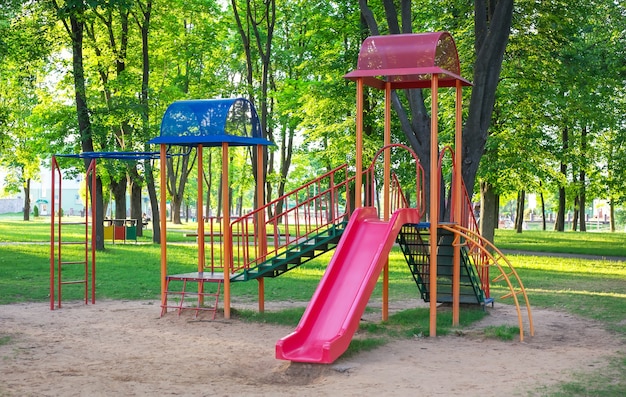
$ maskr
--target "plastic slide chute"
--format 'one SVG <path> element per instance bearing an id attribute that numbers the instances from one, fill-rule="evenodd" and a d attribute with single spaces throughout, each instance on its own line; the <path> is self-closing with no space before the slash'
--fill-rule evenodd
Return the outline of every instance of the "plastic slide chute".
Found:
<path id="1" fill-rule="evenodd" d="M 389 221 L 380 220 L 374 207 L 362 207 L 354 211 L 325 273 L 295 331 L 279 340 L 276 345 L 276 358 L 295 362 L 332 363 L 346 351 L 354 334 L 390 251 L 402 226 L 408 223 L 418 223 L 420 214 L 418 209 L 405 208 L 397 210 Z"/>

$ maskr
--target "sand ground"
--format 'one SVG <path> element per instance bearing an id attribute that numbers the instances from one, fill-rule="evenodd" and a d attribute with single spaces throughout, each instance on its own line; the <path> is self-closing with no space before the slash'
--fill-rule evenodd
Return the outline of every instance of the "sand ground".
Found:
<path id="1" fill-rule="evenodd" d="M 607 364 L 610 357 L 625 349 L 623 342 L 596 323 L 555 311 L 533 310 L 535 336 L 509 342 L 485 339 L 478 330 L 488 325 L 518 324 L 513 307 L 496 303 L 485 320 L 459 335 L 394 341 L 378 349 L 348 358 L 340 358 L 332 365 L 322 365 L 293 363 L 277 360 L 274 355 L 276 341 L 294 329 L 288 327 L 228 320 L 220 316 L 213 321 L 203 313 L 196 320 L 191 312 L 169 313 L 161 318 L 158 301 L 101 301 L 93 305 L 66 303 L 62 309 L 51 311 L 45 303 L 16 304 L 0 306 L 0 336 L 10 336 L 10 343 L 0 346 L 0 396 L 142 396 L 146 395 L 207 396 L 362 396 L 366 395 L 397 396 L 518 396 L 541 395 L 541 390 L 553 384 L 574 379 L 577 374 L 597 370 Z M 277 309 L 281 304 L 268 302 L 267 310 Z M 413 303 L 402 302 L 403 307 Z"/>

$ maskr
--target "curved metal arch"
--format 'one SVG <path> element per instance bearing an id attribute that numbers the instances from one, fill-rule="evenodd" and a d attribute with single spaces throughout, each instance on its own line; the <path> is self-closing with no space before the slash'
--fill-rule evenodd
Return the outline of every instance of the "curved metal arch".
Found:
<path id="1" fill-rule="evenodd" d="M 441 225 L 440 227 L 451 232 L 460 237 L 463 237 L 467 241 L 476 242 L 472 248 L 478 249 L 481 256 L 487 257 L 488 261 L 482 261 L 481 266 L 490 266 L 489 263 L 498 268 L 500 275 L 491 280 L 494 282 L 504 280 L 509 288 L 510 292 L 502 296 L 501 299 L 512 297 L 515 303 L 520 331 L 520 341 L 523 341 L 524 333 L 523 319 L 519 300 L 517 296 L 520 293 L 523 297 L 527 311 L 527 315 L 529 323 L 529 334 L 534 337 L 534 328 L 529 300 L 522 282 L 518 274 L 504 254 L 489 241 L 477 233 L 467 228 L 457 225 Z M 513 285 L 511 279 L 511 275 L 519 286 L 517 290 Z M 504 269 L 500 262 L 504 262 L 509 271 Z M 457 240 L 455 244 L 459 244 Z"/>

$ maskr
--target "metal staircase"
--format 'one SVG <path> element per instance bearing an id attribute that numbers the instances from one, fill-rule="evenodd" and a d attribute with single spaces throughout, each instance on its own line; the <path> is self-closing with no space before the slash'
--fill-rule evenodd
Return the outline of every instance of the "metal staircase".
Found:
<path id="1" fill-rule="evenodd" d="M 403 226 L 398 236 L 397 241 L 404 255 L 412 275 L 422 298 L 426 303 L 430 301 L 429 287 L 430 267 L 429 242 L 429 224 L 424 222 L 419 224 L 408 224 Z M 452 303 L 452 296 L 453 247 L 455 237 L 453 233 L 444 229 L 439 229 L 437 245 L 437 303 Z M 465 246 L 461 245 L 460 250 L 461 256 L 460 293 L 459 297 L 460 303 L 485 305 L 487 303 L 493 303 L 492 299 L 486 297 L 481 285 L 481 281 L 475 270 L 476 267 L 472 257 Z"/>
<path id="2" fill-rule="evenodd" d="M 346 222 L 342 222 L 328 228 L 317 234 L 310 237 L 298 244 L 288 247 L 283 251 L 256 266 L 245 269 L 231 277 L 231 281 L 246 281 L 255 279 L 261 277 L 266 277 L 275 278 L 335 248 L 341 237 L 345 228 Z"/>

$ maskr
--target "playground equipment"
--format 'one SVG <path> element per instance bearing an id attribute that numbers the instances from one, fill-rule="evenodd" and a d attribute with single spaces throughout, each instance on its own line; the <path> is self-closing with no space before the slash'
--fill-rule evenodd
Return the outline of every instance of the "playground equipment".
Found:
<path id="1" fill-rule="evenodd" d="M 256 203 L 263 203 L 264 169 L 264 147 L 273 144 L 262 137 L 259 119 L 252 103 L 242 97 L 234 99 L 190 100 L 173 102 L 167 109 L 162 120 L 160 136 L 148 142 L 160 145 L 161 186 L 166 186 L 166 171 L 165 160 L 168 146 L 196 147 L 197 153 L 198 177 L 197 220 L 204 220 L 203 207 L 203 147 L 222 147 L 222 192 L 229 192 L 229 146 L 242 146 L 255 147 L 257 178 Z M 161 189 L 160 205 L 161 227 L 161 299 L 162 315 L 170 308 L 176 308 L 179 312 L 185 309 L 185 297 L 193 296 L 197 303 L 195 307 L 196 314 L 201 310 L 212 311 L 214 316 L 217 309 L 217 300 L 222 283 L 224 294 L 224 317 L 230 319 L 230 283 L 232 278 L 233 244 L 233 237 L 248 239 L 241 233 L 233 232 L 230 219 L 230 205 L 228 193 L 222 195 L 223 217 L 219 228 L 221 247 L 217 250 L 211 245 L 209 267 L 205 264 L 205 235 L 204 222 L 198 222 L 197 241 L 198 245 L 197 272 L 171 275 L 167 273 L 166 215 L 165 210 L 166 194 L 165 189 Z M 266 254 L 266 231 L 261 227 L 257 227 L 258 237 L 253 248 L 260 257 Z M 254 222 L 258 225 L 264 225 L 264 212 L 255 212 Z M 217 292 L 208 292 L 204 290 L 206 282 L 217 284 Z M 215 297 L 214 305 L 209 307 L 204 306 L 204 297 Z M 168 304 L 168 298 L 172 295 L 178 296 L 178 303 Z M 194 291 L 189 291 L 186 286 L 194 282 L 198 288 Z M 262 303 L 263 279 L 259 278 L 259 289 Z M 182 282 L 182 287 L 174 291 L 172 283 Z M 252 220 L 245 226 L 255 229 Z M 216 257 L 221 263 L 216 265 Z"/>
<path id="2" fill-rule="evenodd" d="M 508 290 L 500 299 L 511 298 L 517 310 L 521 341 L 524 337 L 524 325 L 519 296 L 523 297 L 530 336 L 534 334 L 530 307 L 523 284 L 509 262 L 497 248 L 480 236 L 470 200 L 461 178 L 462 116 L 462 87 L 471 84 L 461 77 L 458 57 L 452 36 L 445 32 L 370 37 L 363 42 L 356 70 L 344 76 L 356 82 L 356 172 L 352 176 L 347 165 L 337 167 L 283 196 L 264 204 L 264 148 L 272 143 L 262 137 L 259 120 L 253 105 L 244 98 L 182 101 L 173 102 L 164 114 L 160 136 L 149 141 L 159 145 L 161 187 L 166 185 L 168 146 L 196 147 L 198 176 L 197 219 L 203 220 L 203 147 L 220 147 L 222 155 L 222 193 L 229 190 L 229 147 L 234 146 L 250 147 L 256 172 L 256 204 L 253 211 L 231 220 L 229 194 L 222 194 L 222 218 L 218 222 L 198 223 L 197 238 L 197 271 L 169 275 L 166 236 L 166 191 L 162 188 L 160 197 L 161 247 L 161 315 L 169 309 L 203 311 L 217 313 L 219 296 L 223 290 L 224 318 L 230 318 L 231 283 L 258 280 L 259 311 L 264 311 L 264 278 L 279 276 L 330 250 L 334 250 L 333 257 L 296 330 L 276 343 L 276 357 L 285 360 L 331 364 L 347 349 L 379 276 L 383 274 L 382 318 L 388 318 L 388 254 L 395 242 L 400 246 L 421 297 L 430 304 L 430 336 L 436 336 L 437 303 L 447 302 L 452 304 L 453 325 L 458 324 L 460 303 L 493 304 L 489 282 L 502 282 Z M 425 197 L 422 165 L 413 151 L 405 145 L 391 143 L 391 91 L 414 88 L 431 89 L 430 181 L 428 222 L 423 222 Z M 385 91 L 384 143 L 368 167 L 363 169 L 362 149 L 364 85 Z M 438 139 L 438 92 L 440 87 L 455 88 L 455 146 L 440 149 Z M 415 167 L 415 204 L 410 205 L 398 179 L 391 171 L 391 150 L 402 150 L 409 154 Z M 442 162 L 447 155 L 451 155 L 452 175 L 448 208 L 449 219 L 440 219 L 440 202 Z M 498 275 L 490 280 L 490 269 L 498 270 Z M 383 165 L 382 172 L 376 168 L 381 157 Z M 378 198 L 383 202 L 380 208 L 375 207 Z M 53 261 L 51 254 L 51 291 Z M 208 292 L 210 283 L 216 288 Z M 95 255 L 92 267 L 95 275 Z"/>
<path id="3" fill-rule="evenodd" d="M 84 304 L 95 303 L 96 297 L 96 228 L 94 223 L 96 219 L 96 201 L 94 192 L 96 191 L 96 159 L 142 160 L 155 158 L 156 153 L 144 152 L 85 152 L 78 154 L 58 154 L 52 157 L 51 166 L 51 209 L 50 270 L 50 309 L 60 308 L 62 307 L 62 290 L 64 286 L 75 284 L 84 286 Z M 86 163 L 85 181 L 89 185 L 86 190 L 84 220 L 68 222 L 64 221 L 62 208 L 62 177 L 61 168 L 57 160 L 62 157 L 83 159 Z M 104 234 L 105 240 L 109 237 L 113 242 L 117 239 L 126 241 L 132 239 L 136 241 L 136 232 L 137 222 L 133 220 L 125 220 L 116 222 L 106 220 L 111 223 L 109 229 L 104 224 Z M 79 240 L 66 238 L 63 234 L 63 226 L 76 225 L 84 226 L 85 233 L 84 238 Z M 77 250 L 68 250 L 63 248 L 68 246 L 81 247 Z"/>
<path id="4" fill-rule="evenodd" d="M 51 181 L 52 186 L 51 209 L 50 270 L 50 309 L 55 310 L 55 301 L 58 308 L 62 307 L 62 288 L 67 285 L 78 284 L 84 286 L 84 301 L 87 305 L 91 297 L 91 303 L 95 303 L 96 258 L 94 245 L 95 237 L 95 229 L 92 224 L 95 217 L 95 196 L 86 195 L 85 202 L 84 220 L 77 222 L 63 222 L 61 197 L 62 183 L 62 174 L 55 155 L 51 163 L 52 174 Z M 84 240 L 79 241 L 63 239 L 63 226 L 71 224 L 84 226 Z M 86 181 L 91 181 L 91 188 L 86 190 L 95 191 L 95 160 L 92 160 L 86 170 Z M 70 257 L 63 247 L 68 245 L 80 246 L 78 255 L 73 253 Z M 63 271 L 69 267 L 81 269 L 77 272 L 73 272 L 72 276 L 69 280 Z"/>
<path id="5" fill-rule="evenodd" d="M 534 332 L 530 307 L 522 283 L 500 252 L 479 236 L 471 210 L 461 176 L 462 121 L 461 112 L 462 87 L 470 84 L 460 76 L 460 66 L 454 41 L 446 32 L 368 37 L 362 44 L 356 70 L 344 76 L 357 84 L 355 210 L 325 274 L 295 331 L 276 343 L 276 357 L 285 360 L 320 363 L 331 363 L 346 350 L 380 273 L 387 266 L 386 258 L 393 243 L 397 240 L 401 246 L 423 298 L 430 302 L 430 336 L 436 336 L 437 303 L 451 301 L 453 310 L 453 325 L 458 324 L 461 297 L 469 298 L 482 304 L 491 303 L 488 286 L 488 267 L 495 265 L 501 273 L 495 280 L 505 279 L 516 304 L 520 326 L 520 339 L 523 339 L 523 324 L 517 295 L 521 294 L 525 298 L 531 336 Z M 390 143 L 391 90 L 418 88 L 431 88 L 430 182 L 428 223 L 420 223 L 421 214 L 418 209 L 401 209 L 391 213 L 389 205 L 385 205 L 380 215 L 373 208 L 361 208 L 361 185 L 363 114 L 363 85 L 385 90 L 385 109 L 384 148 Z M 438 91 L 440 87 L 452 87 L 456 88 L 455 115 L 455 146 L 440 152 L 438 140 Z M 447 150 L 453 152 L 453 172 L 449 222 L 440 221 L 440 195 L 441 159 Z M 389 202 L 390 161 L 387 150 L 385 157 L 383 200 Z M 438 290 L 441 278 L 452 281 L 446 283 L 446 291 Z M 383 319 L 387 312 L 385 292 L 383 298 Z M 473 264 L 482 278 L 478 283 Z M 462 295 L 462 278 L 465 291 Z M 383 290 L 388 289 L 384 281 Z"/>

